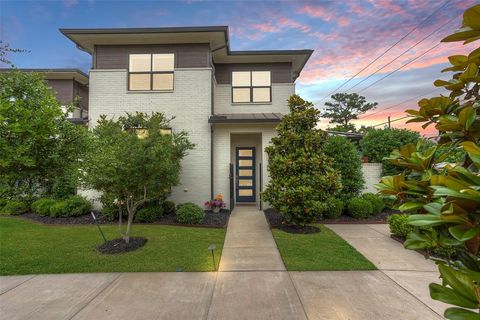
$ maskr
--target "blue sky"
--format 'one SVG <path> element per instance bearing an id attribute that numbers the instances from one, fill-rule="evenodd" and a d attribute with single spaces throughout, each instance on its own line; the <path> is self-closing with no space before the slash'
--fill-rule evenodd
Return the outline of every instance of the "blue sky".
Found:
<path id="1" fill-rule="evenodd" d="M 9 57 L 17 67 L 30 68 L 78 68 L 88 72 L 92 57 L 76 48 L 74 44 L 59 32 L 60 28 L 196 26 L 203 25 L 226 25 L 230 26 L 231 50 L 266 49 L 316 49 L 297 82 L 297 92 L 316 103 L 317 107 L 322 108 L 325 96 L 361 69 L 412 29 L 418 28 L 380 59 L 340 90 L 340 92 L 361 81 L 418 42 L 415 47 L 350 92 L 359 92 L 369 100 L 380 102 L 374 114 L 356 123 L 370 125 L 384 121 L 389 114 L 392 118 L 404 116 L 403 110 L 416 106 L 414 101 L 391 107 L 410 98 L 430 93 L 435 90 L 431 82 L 438 78 L 449 78 L 440 73 L 449 55 L 466 53 L 469 49 L 459 44 L 444 44 L 434 47 L 440 39 L 454 31 L 461 23 L 461 13 L 476 1 L 450 0 L 446 2 L 430 0 L 362 0 L 305 2 L 301 1 L 115 1 L 93 0 L 37 1 L 0 1 L 0 38 L 15 48 L 28 49 L 28 53 L 14 54 Z M 370 88 L 362 89 L 430 49 L 431 51 Z M 437 9 L 436 13 L 421 25 L 416 26 Z M 404 126 L 400 120 L 395 126 Z M 328 126 L 326 119 L 322 126 Z"/>

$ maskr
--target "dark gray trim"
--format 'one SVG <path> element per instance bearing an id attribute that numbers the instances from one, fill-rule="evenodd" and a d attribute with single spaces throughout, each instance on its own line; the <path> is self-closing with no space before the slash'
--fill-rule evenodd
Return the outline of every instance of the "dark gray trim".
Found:
<path id="1" fill-rule="evenodd" d="M 211 186 L 210 187 L 211 199 L 214 199 L 214 129 L 212 125 L 211 128 L 211 135 L 210 140 L 211 145 L 210 160 L 211 160 L 210 167 L 211 172 L 210 173 Z"/>
<path id="2" fill-rule="evenodd" d="M 75 124 L 87 124 L 88 122 L 88 118 L 67 118 L 67 120 Z"/>
<path id="3" fill-rule="evenodd" d="M 214 115 L 210 116 L 208 122 L 213 124 L 216 123 L 279 123 L 282 119 L 281 115 L 273 113 L 257 113 L 259 114 L 251 113 L 246 113 L 242 114 L 228 114 Z"/>
<path id="4" fill-rule="evenodd" d="M 49 69 L 41 68 L 0 68 L 0 72 L 8 72 L 16 70 L 23 72 L 30 72 L 49 73 L 53 73 L 57 72 L 62 73 L 68 72 L 77 73 L 87 78 L 90 77 L 82 71 L 78 69 L 70 68 L 72 69 L 66 68 L 53 68 Z"/>

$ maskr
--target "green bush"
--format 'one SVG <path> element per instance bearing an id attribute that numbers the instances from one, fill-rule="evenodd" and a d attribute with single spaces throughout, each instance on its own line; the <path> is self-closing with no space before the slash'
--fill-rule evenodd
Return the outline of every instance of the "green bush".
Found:
<path id="1" fill-rule="evenodd" d="M 174 214 L 176 209 L 175 207 L 175 203 L 173 201 L 169 201 L 167 200 L 163 202 L 163 210 L 164 214 L 170 215 L 168 214 Z"/>
<path id="2" fill-rule="evenodd" d="M 190 224 L 194 224 L 201 223 L 205 217 L 205 213 L 203 209 L 199 206 L 195 204 L 191 203 L 186 203 L 179 205 L 177 208 L 176 215 L 176 219 L 179 223 Z"/>
<path id="3" fill-rule="evenodd" d="M 6 199 L 0 198 L 0 209 L 2 209 L 8 202 L 8 200 Z"/>
<path id="4" fill-rule="evenodd" d="M 326 155 L 334 159 L 332 167 L 341 173 L 341 177 L 342 189 L 337 196 L 345 201 L 352 197 L 357 196 L 363 188 L 364 184 L 362 169 L 362 161 L 359 153 L 355 145 L 351 141 L 344 137 L 340 136 L 329 136 L 324 149 Z"/>
<path id="5" fill-rule="evenodd" d="M 341 199 L 336 198 L 332 198 L 328 200 L 327 201 L 327 208 L 325 212 L 324 213 L 324 217 L 326 218 L 333 219 L 337 218 L 341 216 L 344 209 L 345 204 L 344 203 Z"/>
<path id="6" fill-rule="evenodd" d="M 366 200 L 370 202 L 373 208 L 373 214 L 378 214 L 382 212 L 385 207 L 385 204 L 382 198 L 372 193 L 366 193 L 361 196 L 361 197 Z"/>
<path id="7" fill-rule="evenodd" d="M 19 215 L 24 213 L 28 211 L 28 207 L 25 203 L 18 201 L 7 201 L 5 205 L 0 209 L 0 214 L 3 215 Z"/>
<path id="8" fill-rule="evenodd" d="M 408 224 L 408 215 L 400 214 L 393 214 L 388 217 L 388 221 L 391 233 L 397 236 L 404 237 L 406 238 L 408 234 L 414 230 L 414 227 Z"/>
<path id="9" fill-rule="evenodd" d="M 392 129 L 369 129 L 362 140 L 360 142 L 361 149 L 364 156 L 368 157 L 370 162 L 377 162 L 383 164 L 383 176 L 394 175 L 402 172 L 403 170 L 394 166 L 387 160 L 382 159 L 389 156 L 392 151 L 399 148 L 404 145 L 410 143 L 416 144 L 420 137 L 418 132 L 410 131 L 412 130 L 391 128 Z"/>
<path id="10" fill-rule="evenodd" d="M 50 208 L 50 217 L 71 217 L 80 216 L 88 213 L 91 209 L 91 203 L 83 197 L 79 196 L 71 196 L 65 200 L 61 200 L 54 204 Z"/>
<path id="11" fill-rule="evenodd" d="M 65 199 L 76 194 L 78 179 L 74 174 L 70 173 L 65 173 L 64 175 L 59 177 L 55 178 L 52 188 L 52 197 L 56 199 Z"/>
<path id="12" fill-rule="evenodd" d="M 143 222 L 148 223 L 156 221 L 159 218 L 163 216 L 163 207 L 159 206 L 154 206 L 150 207 L 146 207 L 138 210 L 134 217 L 135 222 Z"/>
<path id="13" fill-rule="evenodd" d="M 33 212 L 37 214 L 42 216 L 46 216 L 50 215 L 50 210 L 51 206 L 57 203 L 57 201 L 53 199 L 47 198 L 40 198 L 32 203 L 31 207 Z"/>
<path id="14" fill-rule="evenodd" d="M 374 209 L 373 208 L 372 204 L 368 201 L 362 198 L 358 197 L 354 197 L 349 200 L 347 204 L 348 211 L 349 215 L 355 218 L 360 219 L 366 218 L 371 215 L 372 215 Z"/>

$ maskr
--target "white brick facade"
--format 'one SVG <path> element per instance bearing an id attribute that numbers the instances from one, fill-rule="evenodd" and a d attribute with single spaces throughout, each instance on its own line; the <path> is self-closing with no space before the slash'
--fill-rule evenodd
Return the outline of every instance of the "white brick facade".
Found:
<path id="1" fill-rule="evenodd" d="M 373 186 L 379 182 L 382 176 L 382 164 L 380 163 L 363 163 L 362 165 L 362 169 L 363 175 L 365 182 L 363 193 L 371 192 L 372 193 L 377 193 L 377 189 Z"/>
<path id="2" fill-rule="evenodd" d="M 172 123 L 172 130 L 177 131 L 184 130 L 188 132 L 190 141 L 195 144 L 195 149 L 190 151 L 183 161 L 179 186 L 172 188 L 172 200 L 177 203 L 192 202 L 200 205 L 210 198 L 210 127 L 208 120 L 211 113 L 211 68 L 199 68 L 197 69 L 176 69 L 174 77 L 174 90 L 170 92 L 127 92 L 127 70 L 90 70 L 90 101 L 89 123 L 90 127 L 95 126 L 100 115 L 105 115 L 109 118 L 123 115 L 127 112 L 133 113 L 137 111 L 149 113 L 154 112 L 162 112 L 169 117 L 176 116 Z"/>

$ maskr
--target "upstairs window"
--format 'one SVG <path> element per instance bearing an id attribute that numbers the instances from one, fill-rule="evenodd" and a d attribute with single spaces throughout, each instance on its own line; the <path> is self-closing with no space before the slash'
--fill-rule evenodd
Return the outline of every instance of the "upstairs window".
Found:
<path id="1" fill-rule="evenodd" d="M 232 103 L 252 103 L 271 102 L 271 71 L 234 71 L 232 74 Z"/>
<path id="2" fill-rule="evenodd" d="M 129 62 L 128 89 L 131 91 L 171 91 L 174 87 L 174 54 L 129 54 Z"/>

